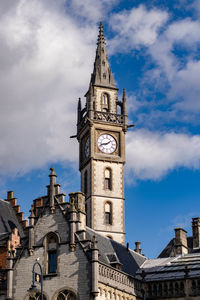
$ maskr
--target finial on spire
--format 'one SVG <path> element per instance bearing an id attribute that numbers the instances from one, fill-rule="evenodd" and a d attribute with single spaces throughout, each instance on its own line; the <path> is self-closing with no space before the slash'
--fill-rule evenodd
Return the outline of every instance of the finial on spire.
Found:
<path id="1" fill-rule="evenodd" d="M 56 176 L 57 178 L 56 172 L 55 174 L 55 170 L 52 166 L 50 169 L 51 172 L 49 176 Z"/>

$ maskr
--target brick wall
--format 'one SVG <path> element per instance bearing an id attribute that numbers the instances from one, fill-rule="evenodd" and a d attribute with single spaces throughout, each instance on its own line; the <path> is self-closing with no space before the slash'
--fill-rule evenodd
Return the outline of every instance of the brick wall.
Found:
<path id="1" fill-rule="evenodd" d="M 6 269 L 7 257 L 7 251 L 6 247 L 0 247 L 0 269 L 3 268 L 1 269 Z"/>

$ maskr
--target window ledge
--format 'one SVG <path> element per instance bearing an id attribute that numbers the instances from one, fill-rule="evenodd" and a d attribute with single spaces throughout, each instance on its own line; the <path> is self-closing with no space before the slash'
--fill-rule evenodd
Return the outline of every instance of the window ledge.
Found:
<path id="1" fill-rule="evenodd" d="M 43 277 L 44 279 L 50 277 L 50 278 L 53 277 L 58 276 L 58 273 L 47 273 L 49 274 L 44 274 Z"/>

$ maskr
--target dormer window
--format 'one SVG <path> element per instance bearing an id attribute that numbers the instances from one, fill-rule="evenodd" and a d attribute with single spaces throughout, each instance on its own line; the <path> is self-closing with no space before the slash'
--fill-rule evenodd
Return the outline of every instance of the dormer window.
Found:
<path id="1" fill-rule="evenodd" d="M 121 270 L 121 264 L 116 254 L 117 253 L 110 253 L 112 254 L 107 254 L 106 256 L 108 261 L 111 266 L 119 270 Z"/>

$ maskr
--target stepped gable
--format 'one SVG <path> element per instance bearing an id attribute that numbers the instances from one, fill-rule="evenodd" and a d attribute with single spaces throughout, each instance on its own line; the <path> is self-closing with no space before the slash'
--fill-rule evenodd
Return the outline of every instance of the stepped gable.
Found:
<path id="1" fill-rule="evenodd" d="M 97 246 L 99 250 L 99 261 L 103 263 L 112 266 L 116 266 L 117 264 L 120 268 L 120 270 L 134 277 L 137 271 L 147 258 L 144 256 L 130 249 L 129 249 L 120 243 L 119 243 L 100 234 L 90 228 L 87 227 L 87 238 L 91 240 L 94 235 L 96 236 L 97 242 Z"/>
<path id="2" fill-rule="evenodd" d="M 14 228 L 17 228 L 20 236 L 20 238 L 24 238 L 25 236 L 23 229 L 23 227 L 18 218 L 12 206 L 8 201 L 2 200 L 0 198 L 0 244 L 6 243 L 4 242 L 7 241 L 8 237 L 12 232 Z"/>

